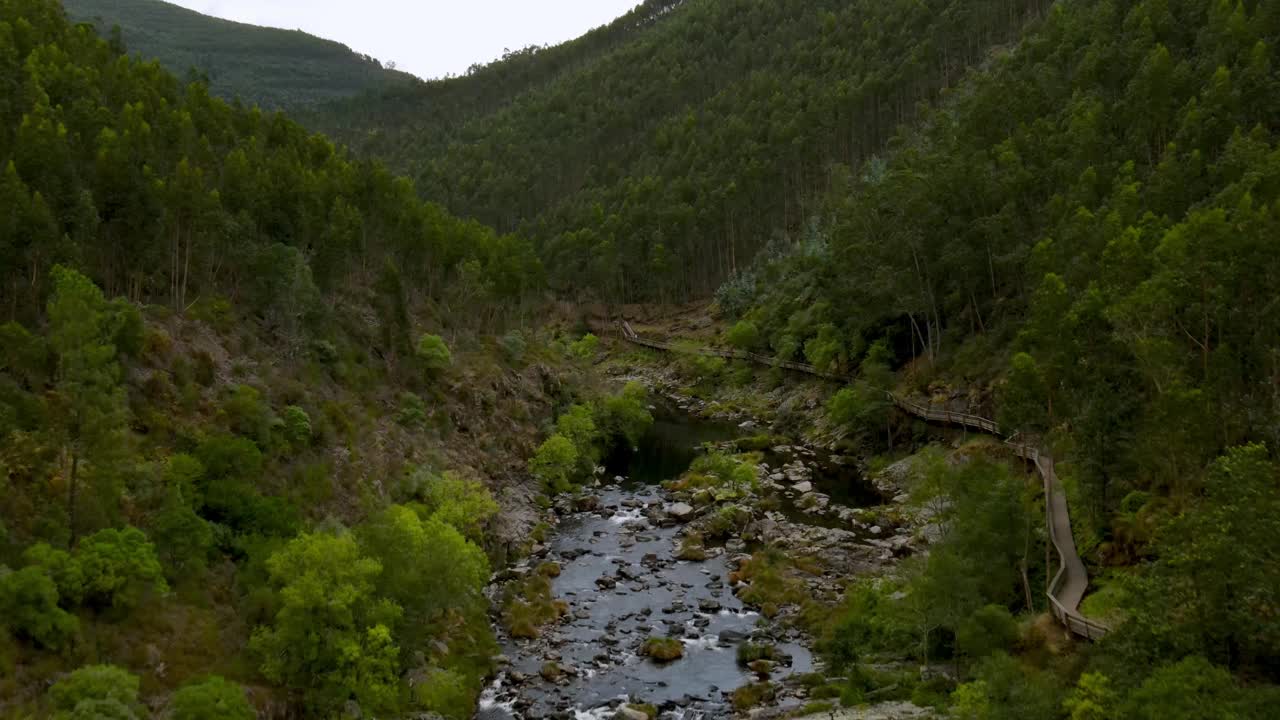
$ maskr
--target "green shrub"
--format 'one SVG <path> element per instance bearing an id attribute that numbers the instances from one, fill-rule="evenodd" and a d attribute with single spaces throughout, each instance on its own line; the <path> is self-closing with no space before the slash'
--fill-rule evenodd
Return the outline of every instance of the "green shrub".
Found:
<path id="1" fill-rule="evenodd" d="M 551 583 L 547 573 L 535 572 L 518 581 L 510 582 L 503 590 L 502 620 L 510 635 L 516 638 L 535 638 L 539 636 L 541 626 L 558 619 L 568 611 L 568 605 L 553 598 L 551 590 Z"/>
<path id="2" fill-rule="evenodd" d="M 427 514 L 449 525 L 474 542 L 479 543 L 483 538 L 482 528 L 489 519 L 497 514 L 499 508 L 487 487 L 478 481 L 452 472 L 446 472 L 442 475 L 428 474 L 428 478 L 423 482 L 420 495 Z"/>
<path id="3" fill-rule="evenodd" d="M 214 545 L 213 531 L 208 522 L 195 513 L 177 489 L 171 490 L 160 513 L 156 516 L 152 524 L 152 536 L 157 544 L 159 556 L 167 569 L 169 578 L 176 579 L 186 575 L 203 571 Z"/>
<path id="4" fill-rule="evenodd" d="M 736 653 L 736 662 L 741 666 L 748 666 L 749 664 L 758 660 L 773 660 L 777 659 L 777 654 L 776 649 L 773 645 L 761 643 L 743 642 L 738 647 Z"/>
<path id="5" fill-rule="evenodd" d="M 56 584 L 41 567 L 30 566 L 14 572 L 0 568 L 0 621 L 18 636 L 25 637 L 46 648 L 57 649 L 78 631 L 78 619 L 59 607 L 59 597 Z"/>
<path id="6" fill-rule="evenodd" d="M 568 351 L 571 356 L 580 360 L 587 361 L 593 359 L 597 353 L 599 341 L 597 337 L 590 333 L 587 333 L 580 339 L 572 343 L 568 347 Z"/>
<path id="7" fill-rule="evenodd" d="M 702 535 L 697 533 L 690 533 L 683 538 L 681 545 L 676 555 L 677 559 L 689 561 L 701 561 L 706 560 L 707 556 Z"/>
<path id="8" fill-rule="evenodd" d="M 257 389 L 243 384 L 235 387 L 230 396 L 223 404 L 222 408 L 228 420 L 230 429 L 236 434 L 253 440 L 263 447 L 269 442 L 273 416 L 268 406 Z"/>
<path id="9" fill-rule="evenodd" d="M 418 360 L 427 373 L 432 376 L 437 375 L 450 367 L 452 363 L 452 356 L 448 347 L 443 338 L 438 335 L 424 334 L 419 339 L 415 353 Z"/>
<path id="10" fill-rule="evenodd" d="M 205 469 L 204 475 L 210 480 L 223 479 L 232 479 L 255 481 L 261 476 L 263 463 L 262 453 L 254 443 L 246 439 L 229 436 L 218 436 L 204 440 L 197 449 L 196 456 Z"/>
<path id="11" fill-rule="evenodd" d="M 754 351 L 761 346 L 761 336 L 758 328 L 755 323 L 745 319 L 739 321 L 726 332 L 726 341 L 735 348 L 746 351 Z"/>
<path id="12" fill-rule="evenodd" d="M 407 391 L 401 394 L 397 414 L 397 422 L 406 427 L 420 427 L 426 424 L 428 417 L 426 405 L 420 396 L 415 393 Z"/>
<path id="13" fill-rule="evenodd" d="M 68 552 L 54 548 L 45 543 L 37 543 L 27 548 L 23 555 L 26 565 L 40 567 L 54 582 L 62 605 L 68 607 L 79 604 L 82 599 L 84 591 L 84 577 L 78 561 Z"/>
<path id="14" fill-rule="evenodd" d="M 649 637 L 643 644 L 640 650 L 640 655 L 649 657 L 656 662 L 669 662 L 683 657 L 684 649 L 683 643 L 677 638 L 665 637 Z"/>
<path id="15" fill-rule="evenodd" d="M 76 551 L 76 559 L 83 575 L 86 601 L 121 608 L 134 607 L 143 591 L 149 588 L 159 592 L 166 592 L 168 588 L 154 547 L 137 528 L 127 526 L 124 530 L 104 529 L 82 540 Z"/>
<path id="16" fill-rule="evenodd" d="M 188 683 L 175 692 L 170 701 L 170 717 L 174 720 L 253 720 L 256 715 L 246 696 L 244 688 L 219 676 L 212 676 L 201 681 Z"/>
<path id="17" fill-rule="evenodd" d="M 557 433 L 544 441 L 528 464 L 530 472 L 541 481 L 548 491 L 554 493 L 565 492 L 570 488 L 578 466 L 579 454 L 572 441 Z"/>
<path id="18" fill-rule="evenodd" d="M 774 700 L 777 694 L 777 686 L 769 682 L 758 682 L 749 684 L 735 689 L 731 695 L 731 704 L 734 710 L 744 712 L 768 702 Z"/>
<path id="19" fill-rule="evenodd" d="M 430 668 L 414 686 L 413 695 L 417 706 L 423 710 L 436 713 L 449 720 L 468 720 L 474 713 L 474 694 L 465 677 L 458 672 L 439 668 Z"/>
<path id="20" fill-rule="evenodd" d="M 976 610 L 956 628 L 956 647 L 972 658 L 981 658 L 998 651 L 1008 651 L 1013 647 L 1019 636 L 1017 624 L 1008 609 L 1003 606 L 990 604 Z"/>
<path id="21" fill-rule="evenodd" d="M 653 418 L 648 409 L 648 391 L 643 384 L 633 381 L 626 384 L 618 394 L 606 398 L 601 405 L 599 426 L 612 439 L 623 439 L 633 448 L 653 424 Z"/>
<path id="22" fill-rule="evenodd" d="M 139 680 L 136 676 L 121 668 L 110 665 L 92 665 L 79 668 L 57 682 L 50 688 L 48 696 L 54 711 L 54 717 L 60 720 L 103 718 L 110 720 L 128 720 L 138 717 L 141 709 L 138 704 Z"/>
<path id="23" fill-rule="evenodd" d="M 289 444 L 295 447 L 303 447 L 309 444 L 312 438 L 312 427 L 310 417 L 300 406 L 290 405 L 285 408 L 282 417 L 285 437 Z"/>

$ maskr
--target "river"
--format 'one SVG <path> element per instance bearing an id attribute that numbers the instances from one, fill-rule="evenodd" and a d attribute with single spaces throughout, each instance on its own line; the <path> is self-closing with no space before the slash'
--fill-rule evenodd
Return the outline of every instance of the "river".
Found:
<path id="1" fill-rule="evenodd" d="M 537 640 L 515 640 L 499 634 L 507 664 L 482 696 L 479 718 L 493 720 L 540 718 L 610 718 L 620 702 L 648 703 L 661 708 L 663 718 L 715 718 L 732 716 L 725 695 L 756 677 L 736 662 L 736 646 L 753 636 L 768 633 L 758 614 L 744 606 L 728 588 L 731 554 L 715 547 L 707 560 L 692 562 L 674 558 L 683 528 L 666 520 L 662 510 L 672 501 L 657 483 L 683 473 L 703 443 L 729 441 L 741 432 L 734 426 L 691 418 L 670 406 L 655 409 L 656 421 L 637 449 L 615 455 L 607 464 L 608 483 L 597 490 L 598 504 L 593 510 L 563 515 L 542 557 L 559 562 L 562 572 L 551 582 L 554 595 L 570 605 L 566 621 L 548 626 Z M 833 504 L 863 505 L 880 500 L 850 465 L 826 464 L 827 472 L 815 474 L 813 482 L 831 495 Z M 773 680 L 814 669 L 810 650 L 796 642 L 776 642 L 776 636 L 769 641 L 781 651 L 782 661 L 770 674 Z M 639 654 L 641 644 L 650 636 L 680 638 L 684 657 L 660 664 Z M 555 662 L 566 674 L 552 683 L 538 674 L 547 662 Z M 788 517 L 803 515 L 793 507 L 784 509 Z M 804 514 L 816 525 L 827 520 Z"/>

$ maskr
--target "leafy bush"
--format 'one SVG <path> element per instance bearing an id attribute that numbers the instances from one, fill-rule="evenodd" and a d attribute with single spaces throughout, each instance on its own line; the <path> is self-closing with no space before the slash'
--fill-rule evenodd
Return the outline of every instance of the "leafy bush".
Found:
<path id="1" fill-rule="evenodd" d="M 437 475 L 418 470 L 428 476 L 422 484 L 420 495 L 426 514 L 452 527 L 473 542 L 479 543 L 483 536 L 482 529 L 486 522 L 498 512 L 498 506 L 487 487 L 478 481 L 452 472 Z"/>
<path id="2" fill-rule="evenodd" d="M 30 566 L 15 572 L 0 568 L 0 621 L 17 635 L 27 638 L 46 648 L 57 649 L 78 631 L 78 620 L 60 607 L 57 586 L 43 568 Z"/>
<path id="3" fill-rule="evenodd" d="M 726 341 L 735 348 L 746 351 L 753 351 L 760 347 L 762 341 L 760 332 L 755 323 L 745 319 L 739 321 L 726 332 Z"/>
<path id="4" fill-rule="evenodd" d="M 27 565 L 39 567 L 54 581 L 61 603 L 65 606 L 74 606 L 81 601 L 84 591 L 84 577 L 78 561 L 70 554 L 65 551 L 54 548 L 45 543 L 38 543 L 27 548 L 22 557 Z"/>
<path id="5" fill-rule="evenodd" d="M 669 662 L 683 657 L 684 651 L 683 643 L 678 638 L 664 637 L 648 637 L 641 647 L 639 655 L 650 657 L 657 662 Z"/>
<path id="6" fill-rule="evenodd" d="M 418 707 L 428 712 L 432 712 L 450 720 L 469 720 L 474 712 L 473 692 L 464 676 L 455 671 L 439 668 L 430 668 L 414 686 L 413 695 Z"/>
<path id="7" fill-rule="evenodd" d="M 48 696 L 54 711 L 54 717 L 60 720 L 103 718 L 111 720 L 129 720 L 140 715 L 138 702 L 139 686 L 138 677 L 121 668 L 111 665 L 93 665 L 79 668 L 57 682 L 50 688 Z"/>
<path id="8" fill-rule="evenodd" d="M 535 572 L 518 581 L 509 582 L 503 591 L 502 620 L 510 635 L 515 638 L 535 638 L 539 636 L 541 626 L 558 619 L 568 611 L 567 604 L 554 598 L 551 592 L 551 583 L 547 573 Z"/>
<path id="9" fill-rule="evenodd" d="M 152 536 L 157 544 L 159 556 L 168 570 L 168 576 L 173 579 L 204 570 L 210 552 L 214 546 L 213 531 L 208 522 L 195 513 L 177 489 L 171 490 L 161 511 L 156 517 L 152 525 Z"/>
<path id="10" fill-rule="evenodd" d="M 598 350 L 599 341 L 597 337 L 591 333 L 587 333 L 581 338 L 568 346 L 568 351 L 571 356 L 580 360 L 587 361 L 594 358 Z"/>
<path id="11" fill-rule="evenodd" d="M 424 334 L 419 339 L 415 353 L 417 358 L 426 372 L 430 375 L 436 375 L 449 368 L 452 363 L 452 356 L 447 345 L 440 335 Z"/>
<path id="12" fill-rule="evenodd" d="M 261 476 L 263 463 L 262 453 L 256 445 L 247 439 L 224 435 L 210 438 L 201 443 L 197 449 L 196 456 L 205 469 L 204 475 L 210 480 L 223 479 L 232 479 L 255 481 Z"/>
<path id="13" fill-rule="evenodd" d="M 222 411 L 226 414 L 231 430 L 237 434 L 253 440 L 261 446 L 268 444 L 272 415 L 269 408 L 258 390 L 247 385 L 237 385 L 230 396 L 223 404 Z"/>
<path id="14" fill-rule="evenodd" d="M 848 352 L 844 339 L 837 328 L 831 324 L 825 324 L 819 327 L 817 336 L 810 339 L 804 344 L 804 353 L 807 361 L 819 370 L 829 372 L 841 372 L 848 360 Z"/>
<path id="15" fill-rule="evenodd" d="M 541 481 L 548 491 L 553 493 L 566 492 L 571 486 L 571 482 L 575 476 L 579 458 L 577 450 L 572 441 L 557 433 L 542 443 L 529 463 L 529 471 Z"/>
<path id="16" fill-rule="evenodd" d="M 407 427 L 422 427 L 428 419 L 427 407 L 421 397 L 415 393 L 407 391 L 401 394 L 397 414 L 397 422 Z"/>
<path id="17" fill-rule="evenodd" d="M 219 676 L 212 676 L 201 681 L 188 683 L 175 692 L 170 701 L 170 711 L 172 720 L 253 720 L 256 715 L 247 698 L 243 687 Z"/>
<path id="18" fill-rule="evenodd" d="M 90 602 L 120 608 L 135 606 L 143 591 L 149 588 L 164 593 L 168 588 L 154 547 L 137 528 L 127 526 L 124 530 L 104 529 L 82 540 L 76 551 L 76 559 L 84 579 L 85 599 Z"/>
<path id="19" fill-rule="evenodd" d="M 424 520 L 409 507 L 392 505 L 358 528 L 357 533 L 363 554 L 377 563 L 381 569 L 373 583 L 379 595 L 400 604 L 408 617 L 428 622 L 448 610 L 467 611 L 482 606 L 481 591 L 489 576 L 488 561 L 482 550 L 453 527 L 434 515 Z"/>
<path id="20" fill-rule="evenodd" d="M 756 682 L 734 689 L 729 699 L 734 710 L 744 712 L 773 700 L 777 695 L 777 686 L 769 682 Z"/>
<path id="21" fill-rule="evenodd" d="M 599 426 L 612 438 L 623 438 L 633 448 L 653 424 L 653 418 L 648 409 L 648 391 L 643 384 L 633 381 L 627 383 L 619 393 L 606 398 L 601 406 Z"/>
<path id="22" fill-rule="evenodd" d="M 400 607 L 375 595 L 375 582 L 383 570 L 380 562 L 364 555 L 354 537 L 315 533 L 300 535 L 269 557 L 266 564 L 272 586 L 277 590 L 278 609 L 270 625 L 256 628 L 249 645 L 259 659 L 263 676 L 301 692 L 311 715 L 329 715 L 354 696 L 366 712 L 377 712 L 393 703 L 399 675 L 399 652 L 387 628 L 401 617 Z"/>
<path id="23" fill-rule="evenodd" d="M 998 651 L 1009 651 L 1018 639 L 1018 630 L 1016 622 L 1006 607 L 998 605 L 990 604 L 976 610 L 956 629 L 956 642 L 957 648 L 972 658 L 981 658 Z"/>
<path id="24" fill-rule="evenodd" d="M 294 405 L 286 406 L 282 416 L 284 435 L 289 444 L 295 447 L 303 447 L 309 444 L 312 438 L 312 424 L 309 416 L 301 407 Z"/>

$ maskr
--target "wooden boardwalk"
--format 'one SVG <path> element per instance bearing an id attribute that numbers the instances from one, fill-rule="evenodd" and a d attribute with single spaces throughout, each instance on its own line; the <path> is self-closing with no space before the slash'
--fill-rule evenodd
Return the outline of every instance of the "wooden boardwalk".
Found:
<path id="1" fill-rule="evenodd" d="M 1080 603 L 1088 586 L 1087 572 L 1077 551 L 1071 526 L 1066 496 L 1057 477 L 1052 457 L 1036 445 L 1018 440 L 1016 432 L 1004 440 L 1014 454 L 1034 464 L 1043 482 L 1046 507 L 1046 522 L 1050 540 L 1058 555 L 1059 569 L 1048 585 L 1047 594 L 1053 614 L 1072 633 L 1094 641 L 1107 633 L 1107 627 L 1082 615 L 1079 611 Z M 621 338 L 634 344 L 666 351 L 745 360 L 774 367 L 780 367 L 828 379 L 846 382 L 859 382 L 857 378 L 824 372 L 811 365 L 778 359 L 749 352 L 693 346 L 644 338 L 638 335 L 625 320 L 619 323 Z M 956 425 L 1005 438 L 995 420 L 923 404 L 886 391 L 887 397 L 903 412 L 930 422 Z"/>

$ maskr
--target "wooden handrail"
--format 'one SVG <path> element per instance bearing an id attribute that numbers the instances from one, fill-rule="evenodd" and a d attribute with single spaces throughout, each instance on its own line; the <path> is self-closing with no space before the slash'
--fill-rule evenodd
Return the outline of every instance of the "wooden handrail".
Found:
<path id="1" fill-rule="evenodd" d="M 1053 614 L 1070 632 L 1094 641 L 1105 635 L 1109 628 L 1080 614 L 1078 610 L 1079 600 L 1087 583 L 1087 575 L 1075 549 L 1065 497 L 1058 483 L 1052 457 L 1035 445 L 1015 440 L 1020 434 L 1015 432 L 1003 441 L 1015 455 L 1032 463 L 1043 481 L 1046 504 L 1046 522 L 1050 541 L 1058 555 L 1059 569 L 1050 582 L 1046 593 Z M 824 372 L 812 365 L 770 357 L 746 351 L 687 346 L 640 337 L 626 320 L 618 323 L 624 339 L 635 344 L 662 350 L 707 356 L 747 360 L 766 365 L 785 368 L 829 379 L 858 383 L 864 382 L 855 377 Z M 931 422 L 958 425 L 998 436 L 1004 435 L 995 421 L 980 416 L 927 406 L 885 390 L 886 398 L 904 412 Z M 1069 568 L 1073 570 L 1076 585 L 1066 603 L 1060 599 Z M 1066 537 L 1060 538 L 1055 518 L 1065 526 Z"/>

